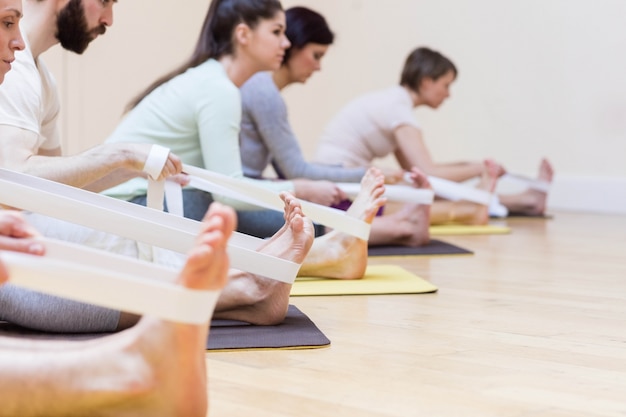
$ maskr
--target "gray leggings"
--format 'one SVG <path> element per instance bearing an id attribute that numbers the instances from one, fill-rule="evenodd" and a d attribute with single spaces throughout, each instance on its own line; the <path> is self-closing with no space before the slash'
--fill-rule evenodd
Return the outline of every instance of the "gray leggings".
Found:
<path id="1" fill-rule="evenodd" d="M 119 322 L 120 312 L 96 306 L 73 301 L 28 290 L 8 284 L 0 286 L 0 319 L 23 327 L 47 332 L 70 333 L 90 333 L 115 331 Z"/>
<path id="2" fill-rule="evenodd" d="M 0 287 L 0 320 L 36 330 L 51 332 L 78 333 L 111 332 L 116 330 L 121 312 L 109 309 L 43 294 L 7 284 Z M 25 219 L 45 236 L 87 245 L 101 249 L 134 257 L 138 256 L 137 247 L 133 241 L 36 214 L 28 214 Z"/>

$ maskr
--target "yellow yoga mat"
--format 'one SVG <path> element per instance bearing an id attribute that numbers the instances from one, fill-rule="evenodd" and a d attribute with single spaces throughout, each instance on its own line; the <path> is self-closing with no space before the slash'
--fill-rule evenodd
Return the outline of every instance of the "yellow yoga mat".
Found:
<path id="1" fill-rule="evenodd" d="M 431 293 L 437 291 L 437 287 L 425 280 L 401 267 L 394 265 L 371 265 L 367 267 L 365 276 L 361 279 L 353 280 L 327 279 L 311 277 L 298 277 L 292 287 L 291 296 L 349 295 L 401 294 Z"/>
<path id="2" fill-rule="evenodd" d="M 464 225 L 447 224 L 443 225 L 430 226 L 429 230 L 430 234 L 433 236 L 458 235 L 474 235 L 497 234 L 506 234 L 511 233 L 511 228 L 507 226 L 485 225 Z"/>

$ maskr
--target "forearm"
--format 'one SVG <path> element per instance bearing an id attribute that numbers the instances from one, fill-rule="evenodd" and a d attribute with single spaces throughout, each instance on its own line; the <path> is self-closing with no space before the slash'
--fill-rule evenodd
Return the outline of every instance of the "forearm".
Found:
<path id="1" fill-rule="evenodd" d="M 143 176 L 147 178 L 147 174 L 139 173 L 137 171 L 124 168 L 120 168 L 114 171 L 113 171 L 104 177 L 89 184 L 83 187 L 83 189 L 94 192 L 98 193 L 116 186 L 139 176 Z"/>
<path id="2" fill-rule="evenodd" d="M 25 173 L 80 188 L 84 188 L 91 185 L 95 192 L 94 184 L 99 186 L 100 190 L 108 188 L 113 185 L 116 180 L 113 176 L 107 180 L 106 177 L 117 171 L 118 174 L 122 174 L 117 180 L 130 178 L 133 171 L 137 173 L 141 171 L 141 164 L 132 152 L 119 146 L 101 145 L 76 155 L 64 157 L 53 156 L 33 155 L 26 159 L 19 170 Z"/>
<path id="3" fill-rule="evenodd" d="M 300 178 L 306 178 L 312 180 L 324 180 L 336 182 L 360 182 L 365 173 L 366 168 L 345 168 L 345 167 L 308 163 L 303 161 L 301 164 L 295 164 L 291 162 L 286 163 L 277 163 L 278 167 L 287 179 Z"/>

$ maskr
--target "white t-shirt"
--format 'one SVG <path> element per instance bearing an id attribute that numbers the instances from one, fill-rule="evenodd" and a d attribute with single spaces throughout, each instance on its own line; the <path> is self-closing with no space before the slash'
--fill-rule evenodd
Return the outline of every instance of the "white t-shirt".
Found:
<path id="1" fill-rule="evenodd" d="M 60 109 L 60 102 L 54 78 L 41 59 L 34 59 L 28 43 L 25 38 L 26 46 L 25 50 L 16 52 L 12 68 L 6 75 L 4 81 L 0 86 L 0 124 L 13 126 L 37 133 L 39 137 L 37 144 L 38 149 L 52 150 L 60 147 L 60 136 L 57 121 Z"/>
<path id="2" fill-rule="evenodd" d="M 357 98 L 346 105 L 331 121 L 323 132 L 318 145 L 314 160 L 319 163 L 349 167 L 362 167 L 371 165 L 372 160 L 384 157 L 394 152 L 397 147 L 394 131 L 398 126 L 409 125 L 419 128 L 413 112 L 413 103 L 409 93 L 404 87 L 398 85 L 382 90 L 369 93 Z"/>

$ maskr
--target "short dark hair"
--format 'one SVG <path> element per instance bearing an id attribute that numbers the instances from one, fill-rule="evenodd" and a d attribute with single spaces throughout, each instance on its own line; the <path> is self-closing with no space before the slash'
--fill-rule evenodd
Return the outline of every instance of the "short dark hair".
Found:
<path id="1" fill-rule="evenodd" d="M 294 49 L 301 49 L 309 43 L 315 43 L 323 45 L 329 45 L 333 43 L 334 39 L 334 34 L 330 29 L 324 17 L 320 14 L 308 8 L 299 6 L 290 8 L 285 11 L 286 19 L 286 30 L 285 34 L 290 41 L 291 45 L 285 52 L 283 64 L 287 62 L 291 54 Z"/>
<path id="2" fill-rule="evenodd" d="M 421 82 L 424 78 L 429 78 L 436 80 L 440 77 L 451 71 L 452 71 L 456 79 L 458 72 L 454 64 L 447 58 L 440 53 L 425 47 L 418 47 L 411 52 L 406 59 L 403 70 L 401 75 L 400 84 L 409 88 L 418 93 Z"/>

